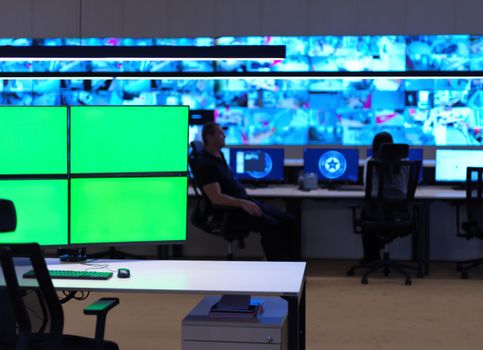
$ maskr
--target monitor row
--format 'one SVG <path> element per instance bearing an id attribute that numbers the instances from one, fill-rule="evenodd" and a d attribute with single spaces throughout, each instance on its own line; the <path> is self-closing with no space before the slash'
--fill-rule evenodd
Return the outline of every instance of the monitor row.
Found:
<path id="1" fill-rule="evenodd" d="M 0 234 L 0 243 L 36 242 L 45 246 L 55 246 L 124 243 L 177 241 L 186 240 L 187 179 L 183 177 L 116 177 L 109 178 L 43 179 L 1 179 L 0 184 L 0 198 L 12 200 L 16 208 L 17 216 L 17 229 L 13 232 L 8 232 Z"/>
<path id="2" fill-rule="evenodd" d="M 187 162 L 184 156 L 187 152 L 188 134 L 188 120 L 189 108 L 185 106 L 77 106 L 65 107 L 59 106 L 33 107 L 1 106 L 0 111 L 0 175 L 18 176 L 35 175 L 48 176 L 52 175 L 114 173 L 173 172 L 186 172 Z"/>
<path id="3" fill-rule="evenodd" d="M 284 182 L 284 148 L 230 148 L 224 150 L 224 155 L 234 172 L 236 178 L 242 181 L 267 182 Z M 359 150 L 355 148 L 333 149 L 323 148 L 308 148 L 304 150 L 303 168 L 305 173 L 316 173 L 319 181 L 328 182 L 351 182 L 355 183 L 359 181 Z M 440 182 L 462 182 L 466 180 L 466 168 L 472 166 L 483 166 L 483 150 L 440 149 L 436 151 L 436 162 L 435 181 Z M 409 152 L 409 160 L 423 160 L 423 152 L 421 148 L 411 148 Z M 423 181 L 423 167 L 419 175 L 419 181 Z M 367 157 L 372 156 L 372 149 L 367 149 Z"/>

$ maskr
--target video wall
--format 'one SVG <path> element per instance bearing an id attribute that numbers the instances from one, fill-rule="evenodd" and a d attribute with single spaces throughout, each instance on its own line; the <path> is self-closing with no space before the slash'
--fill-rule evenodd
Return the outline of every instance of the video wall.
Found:
<path id="1" fill-rule="evenodd" d="M 461 35 L 413 36 L 238 37 L 161 39 L 98 38 L 82 39 L 0 39 L 0 45 L 127 45 L 189 45 L 202 46 L 225 45 L 287 45 L 287 59 L 274 61 L 96 61 L 68 62 L 64 61 L 0 62 L 0 105 L 165 105 L 169 106 L 186 105 L 204 115 L 203 121 L 209 116 L 226 129 L 227 145 L 281 145 L 285 146 L 326 145 L 365 146 L 370 144 L 374 135 L 381 131 L 389 131 L 397 142 L 404 142 L 417 146 L 482 146 L 483 108 L 483 36 Z M 100 72 L 112 73 L 117 77 L 110 79 L 1 79 L 1 72 L 41 72 L 45 73 Z M 201 123 L 194 121 L 190 126 L 189 140 L 200 138 Z M 139 79 L 122 77 L 122 73 L 139 73 Z M 142 78 L 145 73 L 162 74 L 159 78 Z M 178 77 L 161 77 L 163 73 L 179 73 Z M 189 78 L 189 73 L 197 73 L 196 77 Z"/>
<path id="2" fill-rule="evenodd" d="M 186 240 L 188 121 L 188 107 L 130 106 L 16 107 L 0 107 L 0 191 L 2 198 L 11 200 L 15 203 L 17 214 L 17 230 L 0 234 L 0 243 L 36 242 L 42 245 L 74 245 L 161 242 Z"/>

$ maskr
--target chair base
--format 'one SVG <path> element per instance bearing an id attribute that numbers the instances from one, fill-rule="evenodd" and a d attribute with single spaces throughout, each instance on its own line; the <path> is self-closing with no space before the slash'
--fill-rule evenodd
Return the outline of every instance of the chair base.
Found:
<path id="1" fill-rule="evenodd" d="M 384 253 L 383 259 L 367 263 L 363 263 L 352 267 L 352 268 L 347 271 L 347 276 L 353 276 L 356 270 L 361 269 L 366 269 L 366 270 L 361 279 L 361 284 L 368 284 L 368 275 L 375 272 L 382 270 L 385 276 L 389 275 L 390 271 L 395 271 L 399 273 L 405 277 L 405 285 L 411 285 L 412 283 L 411 276 L 407 270 L 417 272 L 417 268 L 413 266 L 397 263 L 389 260 L 389 253 Z"/>
<path id="2" fill-rule="evenodd" d="M 457 271 L 461 273 L 461 278 L 463 279 L 467 279 L 470 277 L 469 276 L 468 272 L 473 269 L 480 266 L 481 265 L 483 265 L 483 258 L 476 258 L 478 259 L 474 259 L 458 262 L 457 261 L 456 267 Z"/>

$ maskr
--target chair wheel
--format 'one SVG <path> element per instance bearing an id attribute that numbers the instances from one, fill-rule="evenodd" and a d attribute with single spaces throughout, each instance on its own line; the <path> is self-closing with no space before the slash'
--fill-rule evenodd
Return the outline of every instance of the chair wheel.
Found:
<path id="1" fill-rule="evenodd" d="M 346 275 L 351 277 L 354 276 L 354 271 L 355 270 L 351 269 L 347 271 L 346 274 Z"/>
<path id="2" fill-rule="evenodd" d="M 405 280 L 405 285 L 409 286 L 413 284 L 412 283 L 411 278 L 410 280 L 409 278 Z"/>
<path id="3" fill-rule="evenodd" d="M 461 278 L 463 279 L 467 279 L 469 278 L 469 274 L 465 271 L 464 270 L 461 274 Z"/>
<path id="4" fill-rule="evenodd" d="M 367 285 L 368 283 L 368 278 L 367 277 L 363 277 L 361 280 L 361 284 L 363 284 Z"/>

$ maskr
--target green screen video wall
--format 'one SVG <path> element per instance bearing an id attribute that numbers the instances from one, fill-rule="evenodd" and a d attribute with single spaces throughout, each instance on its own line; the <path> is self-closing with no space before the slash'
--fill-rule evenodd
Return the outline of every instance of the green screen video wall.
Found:
<path id="1" fill-rule="evenodd" d="M 82 245 L 104 243 L 114 244 L 119 243 L 176 241 L 186 240 L 188 116 L 188 107 L 95 106 L 91 107 L 0 107 L 0 198 L 10 199 L 14 202 L 17 212 L 17 229 L 13 232 L 0 234 L 0 243 L 37 242 L 42 245 Z"/>

